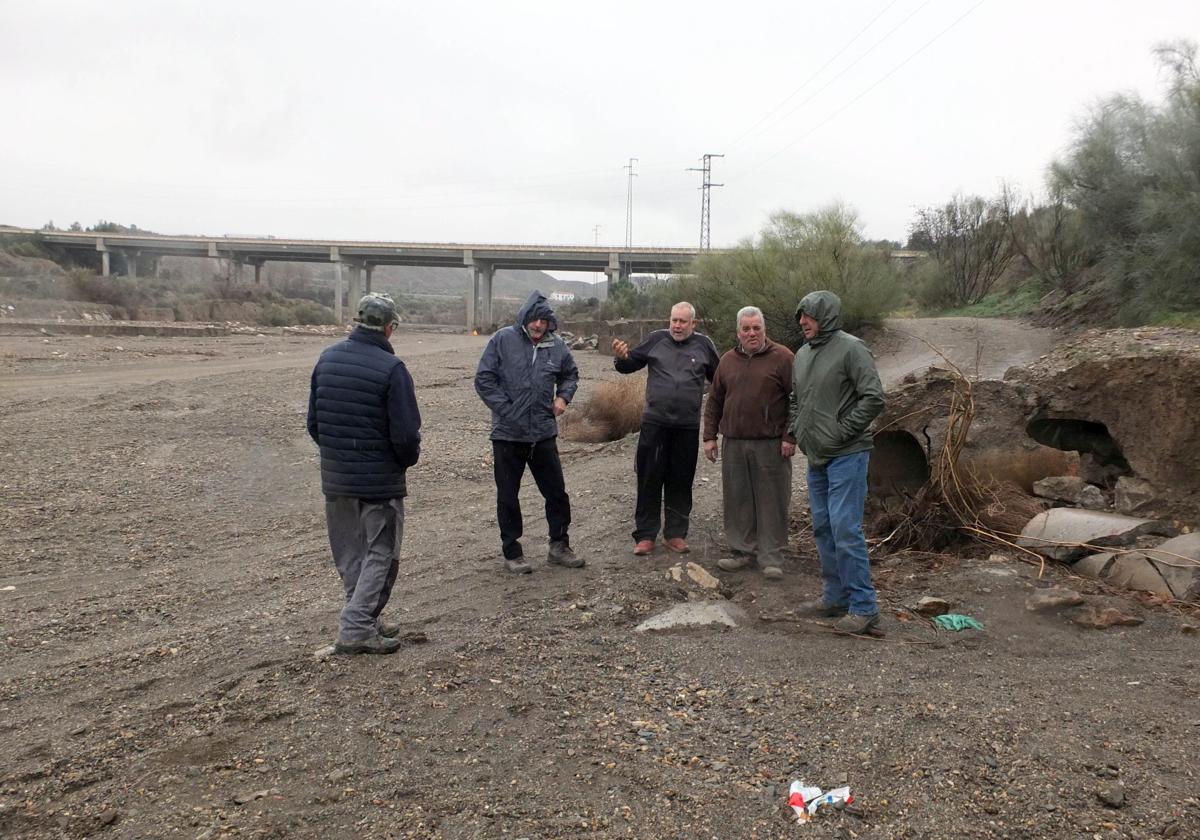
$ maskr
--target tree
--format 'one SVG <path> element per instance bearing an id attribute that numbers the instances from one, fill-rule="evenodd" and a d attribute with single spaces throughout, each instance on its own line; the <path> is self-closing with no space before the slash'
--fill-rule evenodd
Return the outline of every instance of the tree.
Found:
<path id="1" fill-rule="evenodd" d="M 1014 256 L 1001 202 L 985 200 L 981 197 L 957 194 L 943 206 L 920 209 L 913 227 L 913 238 L 927 240 L 941 270 L 946 276 L 945 286 L 956 305 L 969 305 L 978 302 L 990 292 Z"/>
<path id="2" fill-rule="evenodd" d="M 844 327 L 851 330 L 878 321 L 900 303 L 901 293 L 896 272 L 885 251 L 864 242 L 856 211 L 840 203 L 805 215 L 782 211 L 773 215 L 757 240 L 746 240 L 727 253 L 702 255 L 694 264 L 692 273 L 675 279 L 676 298 L 692 301 L 706 320 L 706 328 L 722 347 L 734 343 L 736 313 L 742 306 L 753 305 L 762 309 L 769 336 L 794 348 L 803 340 L 795 319 L 795 308 L 805 293 L 828 288 L 842 298 Z"/>

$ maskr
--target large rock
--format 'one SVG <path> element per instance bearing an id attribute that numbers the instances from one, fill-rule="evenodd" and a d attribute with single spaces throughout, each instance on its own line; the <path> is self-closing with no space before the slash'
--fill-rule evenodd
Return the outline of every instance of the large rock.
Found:
<path id="1" fill-rule="evenodd" d="M 1070 562 L 1093 552 L 1089 546 L 1100 547 L 1131 546 L 1139 535 L 1150 534 L 1172 536 L 1176 531 L 1168 524 L 1154 520 L 1134 518 L 1113 513 L 1066 508 L 1053 508 L 1037 515 L 1027 524 L 1018 540 L 1018 544 L 1054 560 Z"/>
<path id="2" fill-rule="evenodd" d="M 1121 476 L 1116 481 L 1114 493 L 1114 506 L 1119 513 L 1131 514 L 1142 508 L 1152 506 L 1157 500 L 1157 496 L 1150 484 L 1144 480 L 1128 476 Z"/>
<path id="3" fill-rule="evenodd" d="M 1081 477 L 1074 475 L 1064 475 L 1062 476 L 1052 476 L 1034 481 L 1032 487 L 1034 495 L 1048 499 L 1063 502 L 1092 510 L 1102 510 L 1107 507 L 1104 497 L 1098 488 L 1084 481 Z"/>
<path id="4" fill-rule="evenodd" d="M 1099 579 L 1105 576 L 1110 567 L 1116 555 L 1111 552 L 1104 552 L 1086 556 L 1072 564 L 1071 569 L 1075 573 L 1087 578 Z"/>
<path id="5" fill-rule="evenodd" d="M 656 631 L 711 626 L 735 627 L 746 620 L 746 614 L 742 609 L 726 601 L 697 601 L 678 604 L 665 611 L 647 619 L 634 629 L 638 632 Z"/>
<path id="6" fill-rule="evenodd" d="M 1152 549 L 1144 549 L 1139 553 L 1148 559 L 1165 580 L 1173 597 L 1182 600 L 1194 601 L 1200 598 L 1200 533 L 1190 533 L 1171 539 Z"/>

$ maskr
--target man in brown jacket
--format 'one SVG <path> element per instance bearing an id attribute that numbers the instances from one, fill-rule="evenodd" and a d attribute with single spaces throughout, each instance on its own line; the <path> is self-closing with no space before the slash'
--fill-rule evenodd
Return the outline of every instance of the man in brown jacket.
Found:
<path id="1" fill-rule="evenodd" d="M 788 348 L 767 339 L 763 314 L 757 307 L 747 306 L 737 312 L 738 345 L 721 356 L 704 411 L 703 440 L 705 457 L 715 462 L 718 456 L 717 434 L 721 433 L 724 528 L 733 556 L 718 560 L 718 566 L 724 571 L 738 571 L 756 563 L 766 578 L 781 579 L 782 551 L 788 540 L 788 522 L 795 443 L 787 429 L 789 396 L 791 392 L 793 354 Z"/>

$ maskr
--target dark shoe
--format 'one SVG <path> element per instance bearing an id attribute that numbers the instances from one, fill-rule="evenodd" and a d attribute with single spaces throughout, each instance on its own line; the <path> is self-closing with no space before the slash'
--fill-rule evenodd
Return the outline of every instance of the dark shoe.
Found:
<path id="1" fill-rule="evenodd" d="M 738 555 L 731 557 L 718 559 L 717 564 L 718 568 L 724 571 L 731 572 L 741 571 L 749 567 L 752 562 L 752 558 L 745 555 Z"/>
<path id="2" fill-rule="evenodd" d="M 404 644 L 397 638 L 388 638 L 377 633 L 372 636 L 362 640 L 345 641 L 340 639 L 336 640 L 334 647 L 334 653 L 344 655 L 371 654 L 385 655 L 395 653 Z"/>
<path id="3" fill-rule="evenodd" d="M 848 613 L 835 623 L 834 628 L 840 632 L 852 634 L 866 634 L 880 622 L 878 613 L 871 615 L 859 615 Z"/>
<path id="4" fill-rule="evenodd" d="M 562 566 L 568 568 L 579 568 L 585 566 L 585 560 L 574 553 L 566 541 L 550 542 L 546 561 L 550 564 Z"/>
<path id="5" fill-rule="evenodd" d="M 761 570 L 764 578 L 774 581 L 781 580 L 784 576 L 781 568 L 776 565 L 764 565 Z"/>
<path id="6" fill-rule="evenodd" d="M 379 620 L 377 623 L 377 631 L 379 635 L 388 638 L 396 638 L 401 635 L 402 629 L 399 625 L 389 623 Z"/>
<path id="7" fill-rule="evenodd" d="M 636 542 L 635 546 L 633 550 L 633 554 L 639 556 L 648 556 L 652 554 L 654 549 L 654 542 L 651 540 L 641 540 Z"/>
<path id="8" fill-rule="evenodd" d="M 843 616 L 847 614 L 847 608 L 843 606 L 838 606 L 827 602 L 822 599 L 818 599 L 804 602 L 797 607 L 796 612 L 805 615 L 828 618 Z"/>
<path id="9" fill-rule="evenodd" d="M 683 554 L 689 552 L 690 548 L 685 540 L 679 536 L 674 538 L 667 538 L 663 541 L 665 546 L 672 552 Z"/>
<path id="10" fill-rule="evenodd" d="M 532 565 L 526 561 L 522 555 L 517 557 L 503 560 L 503 566 L 505 571 L 516 574 L 530 574 L 533 570 Z"/>

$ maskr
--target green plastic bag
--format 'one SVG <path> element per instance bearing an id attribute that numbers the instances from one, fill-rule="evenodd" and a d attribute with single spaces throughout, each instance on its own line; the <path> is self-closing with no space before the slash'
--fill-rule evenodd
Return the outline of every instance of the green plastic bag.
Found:
<path id="1" fill-rule="evenodd" d="M 983 625 L 973 618 L 966 615 L 949 613 L 933 617 L 933 622 L 941 629 L 952 631 L 960 631 L 965 629 L 980 630 L 984 629 Z"/>

